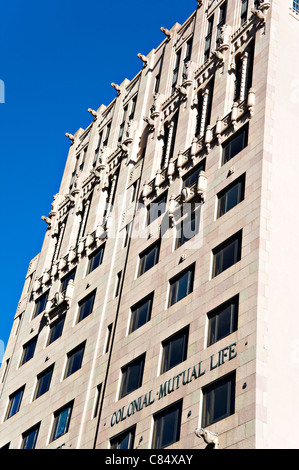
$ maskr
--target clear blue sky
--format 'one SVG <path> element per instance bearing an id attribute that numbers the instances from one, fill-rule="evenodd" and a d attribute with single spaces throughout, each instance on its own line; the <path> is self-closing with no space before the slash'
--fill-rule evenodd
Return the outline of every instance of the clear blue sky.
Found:
<path id="1" fill-rule="evenodd" d="M 126 78 L 131 79 L 138 73 L 142 64 L 136 54 L 140 52 L 146 55 L 166 37 L 160 31 L 161 25 L 169 29 L 177 22 L 182 24 L 197 7 L 197 0 L 152 0 L 147 2 L 138 0 L 116 0 L 112 1 L 96 0 L 18 0 L 10 1 L 0 0 L 0 78 L 5 84 L 5 103 L 0 105 L 0 145 L 1 167 L 1 256 L 0 285 L 1 293 L 0 338 L 6 345 L 30 260 L 40 251 L 45 233 L 46 225 L 41 219 L 41 215 L 48 215 L 53 195 L 58 192 L 69 147 L 69 140 L 64 136 L 65 132 L 74 133 L 79 127 L 86 128 L 92 119 L 87 109 L 109 104 L 115 96 L 115 90 L 110 87 L 111 82 L 120 83 Z"/>

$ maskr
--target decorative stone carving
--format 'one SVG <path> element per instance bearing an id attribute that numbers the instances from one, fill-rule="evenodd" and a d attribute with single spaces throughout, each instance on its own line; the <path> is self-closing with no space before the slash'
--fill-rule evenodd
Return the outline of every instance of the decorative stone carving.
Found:
<path id="1" fill-rule="evenodd" d="M 118 97 L 121 93 L 121 89 L 120 86 L 114 83 L 111 83 L 111 86 L 117 91 Z"/>
<path id="2" fill-rule="evenodd" d="M 217 449 L 218 447 L 218 434 L 216 433 L 214 433 L 206 429 L 198 428 L 195 431 L 195 435 L 200 438 L 202 438 L 207 445 L 212 448 Z"/>
<path id="3" fill-rule="evenodd" d="M 165 36 L 169 39 L 171 38 L 171 34 L 169 30 L 163 27 L 160 28 L 160 29 L 163 34 L 165 34 Z"/>
<path id="4" fill-rule="evenodd" d="M 254 89 L 252 88 L 250 88 L 248 94 L 248 99 L 247 103 L 249 112 L 250 113 L 250 117 L 254 116 L 253 115 L 254 108 L 255 104 L 255 94 L 256 94 Z"/>
<path id="5" fill-rule="evenodd" d="M 218 51 L 222 52 L 228 49 L 229 47 L 230 42 L 231 38 L 231 29 L 230 25 L 226 24 L 223 24 L 220 29 L 220 33 L 219 37 L 217 41 L 217 47 Z"/>
<path id="6" fill-rule="evenodd" d="M 195 71 L 196 71 L 196 64 L 192 61 L 188 61 L 187 63 L 186 61 L 185 68 L 183 74 L 183 86 L 186 87 L 190 86 L 193 83 Z"/>
<path id="7" fill-rule="evenodd" d="M 176 90 L 180 95 L 182 99 L 186 99 L 188 95 L 188 93 L 187 89 L 183 86 L 179 86 L 181 85 L 177 86 L 176 85 Z"/>
<path id="8" fill-rule="evenodd" d="M 42 215 L 41 220 L 45 221 L 48 225 L 47 229 L 50 229 L 51 227 L 51 219 L 49 217 L 43 216 Z"/>
<path id="9" fill-rule="evenodd" d="M 73 144 L 75 138 L 74 137 L 73 135 L 69 133 L 65 133 L 65 136 L 69 138 Z"/>
<path id="10" fill-rule="evenodd" d="M 137 127 L 137 122 L 134 120 L 130 120 L 127 125 L 127 127 L 125 133 L 125 138 L 123 142 L 126 145 L 132 143 Z"/>
<path id="11" fill-rule="evenodd" d="M 140 53 L 138 53 L 137 56 L 143 63 L 143 65 L 145 68 L 148 64 L 148 58 Z"/>
<path id="12" fill-rule="evenodd" d="M 93 110 L 90 108 L 88 108 L 88 112 L 96 119 L 97 119 L 97 112 Z"/>
<path id="13" fill-rule="evenodd" d="M 143 117 L 143 120 L 147 123 L 150 128 L 151 131 L 153 131 L 155 127 L 155 123 L 153 119 L 150 117 Z"/>
<path id="14" fill-rule="evenodd" d="M 223 53 L 218 50 L 212 50 L 211 53 L 218 61 L 219 64 L 222 65 L 223 65 L 225 58 Z"/>
<path id="15" fill-rule="evenodd" d="M 155 93 L 153 98 L 154 100 L 153 104 L 150 109 L 151 113 L 150 117 L 152 118 L 150 119 L 154 119 L 160 115 L 162 107 L 163 102 L 165 101 L 165 97 L 163 94 L 159 93 Z"/>

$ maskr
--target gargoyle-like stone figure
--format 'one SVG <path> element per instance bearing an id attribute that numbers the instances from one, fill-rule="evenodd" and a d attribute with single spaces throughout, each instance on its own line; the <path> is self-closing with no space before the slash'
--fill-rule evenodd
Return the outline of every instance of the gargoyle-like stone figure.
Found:
<path id="1" fill-rule="evenodd" d="M 212 432 L 208 430 L 200 428 L 197 428 L 195 431 L 196 436 L 200 438 L 202 438 L 209 448 L 212 448 L 217 449 L 218 447 L 218 434 Z"/>
<path id="2" fill-rule="evenodd" d="M 122 154 L 126 155 L 128 154 L 128 150 L 129 150 L 127 146 L 123 143 L 119 143 L 118 146 L 119 149 L 121 150 Z"/>
<path id="3" fill-rule="evenodd" d="M 148 124 L 151 129 L 154 129 L 155 125 L 155 123 L 153 119 L 149 117 L 143 117 L 143 120 Z"/>
<path id="4" fill-rule="evenodd" d="M 93 110 L 90 108 L 88 108 L 88 111 L 96 120 L 97 116 L 97 112 Z"/>
<path id="5" fill-rule="evenodd" d="M 262 11 L 260 8 L 258 9 L 251 9 L 252 14 L 263 24 L 264 24 L 266 20 L 266 16 L 267 12 Z"/>
<path id="6" fill-rule="evenodd" d="M 114 83 L 111 83 L 111 86 L 117 91 L 118 95 L 121 93 L 121 89 L 120 86 Z"/>
<path id="7" fill-rule="evenodd" d="M 148 58 L 140 53 L 139 54 L 138 52 L 137 57 L 141 59 L 145 67 L 146 66 L 148 65 Z"/>
<path id="8" fill-rule="evenodd" d="M 187 98 L 188 93 L 187 89 L 183 86 L 176 86 L 176 92 L 177 90 L 183 99 Z"/>
<path id="9" fill-rule="evenodd" d="M 66 198 L 70 203 L 74 204 L 76 200 L 74 195 L 70 194 L 66 194 L 65 196 L 65 200 Z"/>
<path id="10" fill-rule="evenodd" d="M 224 57 L 223 53 L 218 50 L 212 50 L 211 53 L 218 61 L 221 65 L 224 63 Z"/>
<path id="11" fill-rule="evenodd" d="M 41 220 L 45 221 L 48 225 L 48 229 L 52 228 L 51 227 L 51 219 L 49 217 L 43 216 L 42 215 Z"/>
<path id="12" fill-rule="evenodd" d="M 166 37 L 169 38 L 171 37 L 171 34 L 169 30 L 163 27 L 160 28 L 160 29 L 163 34 L 165 34 Z"/>
<path id="13" fill-rule="evenodd" d="M 135 132 L 137 127 L 137 122 L 133 120 L 130 120 L 127 125 L 126 131 L 125 132 L 125 136 L 124 143 L 127 144 L 132 142 L 134 137 Z"/>
<path id="14" fill-rule="evenodd" d="M 69 133 L 65 133 L 65 136 L 69 138 L 73 144 L 74 141 L 74 136 L 73 135 Z"/>

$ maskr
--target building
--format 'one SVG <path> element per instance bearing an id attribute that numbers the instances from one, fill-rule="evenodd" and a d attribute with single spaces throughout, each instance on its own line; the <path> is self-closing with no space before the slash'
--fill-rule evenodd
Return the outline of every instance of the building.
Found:
<path id="1" fill-rule="evenodd" d="M 42 249 L 30 263 L 0 373 L 0 447 L 48 449 L 65 448 L 204 449 L 208 445 L 223 449 L 298 448 L 298 419 L 297 398 L 299 390 L 298 349 L 297 265 L 299 261 L 297 199 L 299 163 L 297 145 L 298 122 L 298 64 L 299 0 L 254 1 L 250 0 L 198 0 L 197 10 L 181 25 L 177 23 L 169 30 L 161 28 L 162 43 L 141 59 L 140 72 L 130 81 L 114 84 L 116 99 L 96 111 L 89 109 L 94 121 L 85 130 L 80 128 L 74 135 L 67 134 L 71 142 L 60 190 L 53 198 Z"/>

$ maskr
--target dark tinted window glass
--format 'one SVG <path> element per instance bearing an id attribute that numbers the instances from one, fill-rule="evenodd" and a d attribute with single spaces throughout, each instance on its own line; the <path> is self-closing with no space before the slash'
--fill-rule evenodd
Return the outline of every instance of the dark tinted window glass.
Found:
<path id="1" fill-rule="evenodd" d="M 55 440 L 64 434 L 68 432 L 69 426 L 72 410 L 73 404 L 69 404 L 57 411 L 54 415 L 54 423 L 51 441 Z"/>
<path id="2" fill-rule="evenodd" d="M 137 304 L 136 306 L 132 307 L 132 315 L 131 319 L 130 332 L 132 332 L 142 326 L 150 320 L 152 306 L 153 298 L 153 294 L 150 295 Z"/>
<path id="3" fill-rule="evenodd" d="M 182 362 L 187 359 L 187 354 L 188 338 L 189 328 L 185 328 L 185 329 L 179 332 L 170 338 L 163 342 L 163 350 L 162 373 L 163 373 L 169 370 Z"/>
<path id="4" fill-rule="evenodd" d="M 241 151 L 248 145 L 248 125 L 246 125 L 246 126 L 242 128 L 237 132 L 227 141 L 223 144 L 223 164 L 224 164 L 230 160 Z"/>
<path id="5" fill-rule="evenodd" d="M 65 316 L 64 316 L 60 318 L 54 323 L 50 326 L 50 333 L 48 343 L 48 345 L 52 343 L 58 339 L 62 334 L 63 329 L 65 320 Z"/>
<path id="6" fill-rule="evenodd" d="M 143 370 L 144 370 L 145 355 L 143 355 L 122 368 L 122 380 L 120 398 L 125 396 L 137 389 L 142 385 Z"/>
<path id="7" fill-rule="evenodd" d="M 34 355 L 35 350 L 37 342 L 37 337 L 35 337 L 23 346 L 23 353 L 20 366 L 21 365 L 22 365 L 29 361 Z"/>
<path id="8" fill-rule="evenodd" d="M 237 296 L 232 299 L 224 303 L 208 314 L 209 320 L 208 342 L 208 346 L 209 346 L 232 333 L 237 330 L 238 316 L 238 304 L 239 300 Z"/>
<path id="9" fill-rule="evenodd" d="M 160 245 L 160 241 L 158 242 L 157 242 L 144 252 L 140 255 L 139 276 L 143 274 L 150 269 L 155 265 L 158 263 Z"/>
<path id="10" fill-rule="evenodd" d="M 102 264 L 104 252 L 104 246 L 103 246 L 94 254 L 90 257 L 88 267 L 87 274 L 91 272 L 95 269 L 100 265 Z"/>
<path id="11" fill-rule="evenodd" d="M 206 427 L 234 413 L 235 403 L 235 375 L 234 373 L 215 382 L 203 389 L 203 427 Z"/>
<path id="12" fill-rule="evenodd" d="M 41 373 L 38 377 L 37 387 L 36 390 L 35 395 L 35 399 L 36 399 L 45 393 L 49 390 L 53 372 L 54 367 L 52 365 L 52 367 Z"/>
<path id="13" fill-rule="evenodd" d="M 39 430 L 40 424 L 39 424 L 27 431 L 23 434 L 22 449 L 35 449 L 37 439 Z"/>
<path id="14" fill-rule="evenodd" d="M 21 404 L 24 392 L 25 387 L 22 387 L 22 388 L 12 394 L 9 398 L 9 405 L 6 419 L 8 419 L 14 415 L 19 411 Z"/>
<path id="15" fill-rule="evenodd" d="M 205 160 L 203 160 L 196 169 L 184 176 L 183 181 L 183 187 L 189 187 L 193 185 L 194 183 L 198 181 L 199 175 L 201 171 L 205 171 L 205 164 L 206 164 Z"/>
<path id="16" fill-rule="evenodd" d="M 33 317 L 34 318 L 36 317 L 44 311 L 45 309 L 48 298 L 48 292 L 43 295 L 36 301 Z"/>
<path id="17" fill-rule="evenodd" d="M 180 439 L 181 418 L 182 408 L 182 402 L 180 402 L 160 412 L 154 416 L 154 428 L 153 449 L 161 449 L 167 447 L 176 442 Z"/>
<path id="18" fill-rule="evenodd" d="M 123 432 L 117 436 L 111 439 L 111 449 L 133 449 L 134 444 L 135 432 L 136 428 L 134 427 L 124 432 Z"/>
<path id="19" fill-rule="evenodd" d="M 233 265 L 241 259 L 241 251 L 242 235 L 242 231 L 237 233 L 237 234 L 230 238 L 218 247 L 213 250 L 214 258 L 213 273 L 213 277 L 214 277 L 221 273 Z"/>
<path id="20" fill-rule="evenodd" d="M 79 305 L 79 313 L 78 322 L 82 321 L 85 318 L 91 314 L 93 310 L 93 308 L 95 297 L 95 293 L 93 293 L 91 294 L 80 302 Z"/>
<path id="21" fill-rule="evenodd" d="M 81 345 L 72 351 L 68 354 L 68 358 L 66 371 L 65 378 L 76 372 L 76 371 L 80 369 L 82 364 L 85 346 L 85 342 L 83 345 Z"/>
<path id="22" fill-rule="evenodd" d="M 149 205 L 147 209 L 147 224 L 151 223 L 155 220 L 162 214 L 166 211 L 167 195 L 167 193 L 164 193 L 164 194 L 151 203 Z"/>
<path id="23" fill-rule="evenodd" d="M 66 276 L 62 279 L 61 284 L 61 289 L 60 287 L 61 292 L 63 292 L 65 291 L 70 280 L 74 280 L 76 272 L 76 270 L 73 270 Z"/>
<path id="24" fill-rule="evenodd" d="M 218 195 L 218 217 L 220 217 L 230 210 L 238 204 L 244 199 L 245 185 L 245 175 L 244 175 L 230 185 L 223 191 Z"/>
<path id="25" fill-rule="evenodd" d="M 169 304 L 170 306 L 177 302 L 192 292 L 193 291 L 194 269 L 194 265 L 193 267 L 185 271 L 172 280 L 170 282 L 170 295 Z"/>

